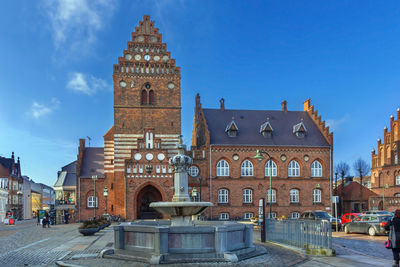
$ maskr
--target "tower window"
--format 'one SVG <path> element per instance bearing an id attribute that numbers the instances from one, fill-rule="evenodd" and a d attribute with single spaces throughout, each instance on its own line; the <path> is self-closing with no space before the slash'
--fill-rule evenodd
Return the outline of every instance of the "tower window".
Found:
<path id="1" fill-rule="evenodd" d="M 155 91 L 151 90 L 149 92 L 149 104 L 154 104 L 154 92 Z"/>
<path id="2" fill-rule="evenodd" d="M 142 90 L 141 95 L 141 104 L 143 105 L 147 104 L 147 94 L 146 90 Z"/>

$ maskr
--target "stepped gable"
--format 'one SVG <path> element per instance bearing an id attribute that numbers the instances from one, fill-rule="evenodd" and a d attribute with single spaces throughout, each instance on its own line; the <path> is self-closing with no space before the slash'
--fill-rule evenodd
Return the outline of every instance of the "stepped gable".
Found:
<path id="1" fill-rule="evenodd" d="M 118 64 L 114 64 L 114 74 L 118 74 L 121 76 L 132 74 L 155 75 L 167 78 L 172 75 L 177 74 L 180 76 L 180 68 L 175 66 L 175 59 L 171 59 L 171 54 L 167 50 L 167 44 L 162 42 L 162 36 L 159 32 L 159 29 L 154 26 L 155 22 L 150 20 L 150 16 L 144 14 L 143 20 L 139 22 L 139 26 L 135 27 L 135 31 L 131 33 L 132 39 L 127 44 L 127 49 L 123 51 L 123 56 L 118 58 Z"/>
<path id="2" fill-rule="evenodd" d="M 314 109 L 314 105 L 311 105 L 311 99 L 307 99 L 303 104 L 303 110 L 308 113 L 310 117 L 323 135 L 324 139 L 325 138 L 329 145 L 333 146 L 333 133 L 329 131 L 329 126 L 325 126 L 325 121 L 322 121 L 320 115 L 318 115 L 318 111 Z"/>

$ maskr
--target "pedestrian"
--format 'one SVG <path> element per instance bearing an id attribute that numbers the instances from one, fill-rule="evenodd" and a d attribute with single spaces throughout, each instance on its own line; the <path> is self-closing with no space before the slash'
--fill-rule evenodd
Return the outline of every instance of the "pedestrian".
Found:
<path id="1" fill-rule="evenodd" d="M 37 225 L 40 225 L 40 220 L 39 213 L 39 209 L 36 214 L 37 218 Z"/>
<path id="2" fill-rule="evenodd" d="M 50 227 L 50 218 L 48 213 L 46 210 L 44 217 L 43 227 L 44 227 L 45 229 L 46 223 L 49 229 Z"/>
<path id="3" fill-rule="evenodd" d="M 392 250 L 394 262 L 393 267 L 399 267 L 399 263 L 400 243 L 400 209 L 396 209 L 393 219 L 389 221 L 388 222 L 385 227 L 385 229 L 390 231 L 389 234 L 389 238 L 393 239 L 392 240 Z"/>
<path id="4" fill-rule="evenodd" d="M 65 215 L 64 213 L 65 219 L 64 217 L 65 221 L 65 225 L 66 224 L 70 223 L 68 222 L 69 220 L 69 215 L 68 211 L 65 211 Z"/>

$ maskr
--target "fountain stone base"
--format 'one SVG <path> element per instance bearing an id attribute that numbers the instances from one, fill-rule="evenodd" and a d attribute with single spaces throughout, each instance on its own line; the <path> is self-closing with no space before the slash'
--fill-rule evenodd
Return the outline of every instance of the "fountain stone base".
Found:
<path id="1" fill-rule="evenodd" d="M 190 226 L 172 226 L 170 220 L 158 220 L 154 221 L 140 221 L 114 226 L 115 248 L 113 257 L 148 262 L 152 264 L 188 262 L 196 262 L 225 261 L 236 262 L 241 255 L 254 252 L 256 249 L 253 244 L 253 226 L 248 224 L 242 224 L 234 222 L 208 221 L 196 221 Z"/>

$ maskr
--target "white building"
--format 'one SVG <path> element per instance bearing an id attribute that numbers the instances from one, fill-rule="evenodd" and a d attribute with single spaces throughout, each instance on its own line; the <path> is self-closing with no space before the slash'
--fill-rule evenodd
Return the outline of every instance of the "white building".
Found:
<path id="1" fill-rule="evenodd" d="M 7 209 L 8 199 L 8 178 L 0 178 L 0 222 L 3 222 L 4 220 Z"/>

